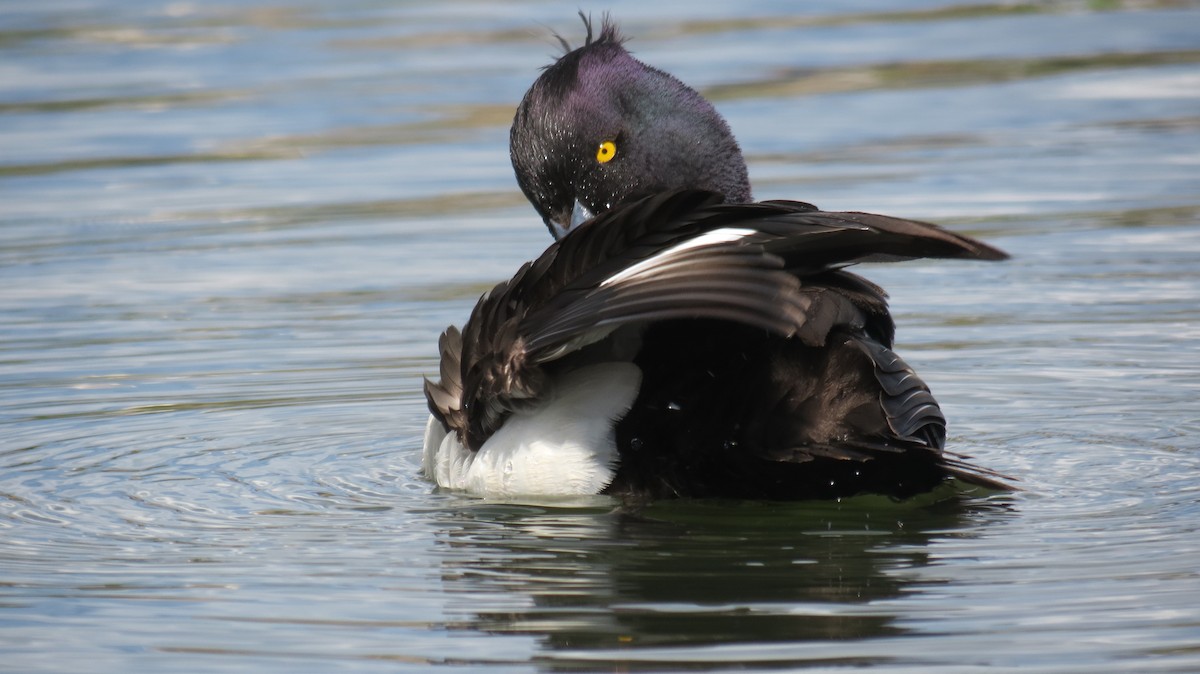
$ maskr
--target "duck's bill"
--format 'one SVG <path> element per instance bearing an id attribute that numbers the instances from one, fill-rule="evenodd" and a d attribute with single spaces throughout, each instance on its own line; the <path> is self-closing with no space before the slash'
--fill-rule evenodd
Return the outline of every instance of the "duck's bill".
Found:
<path id="1" fill-rule="evenodd" d="M 556 240 L 562 239 L 566 234 L 592 218 L 594 214 L 585 206 L 577 200 L 575 200 L 569 221 L 562 217 L 549 219 L 547 223 L 549 225 L 552 234 Z"/>

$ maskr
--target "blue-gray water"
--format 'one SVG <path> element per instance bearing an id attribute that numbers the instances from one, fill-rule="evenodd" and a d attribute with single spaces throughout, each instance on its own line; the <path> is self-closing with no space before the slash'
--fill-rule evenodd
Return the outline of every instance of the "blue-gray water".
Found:
<path id="1" fill-rule="evenodd" d="M 937 506 L 858 499 L 839 504 L 667 503 L 626 514 L 603 502 L 576 508 L 498 505 L 434 491 L 418 475 L 419 436 L 426 415 L 419 377 L 433 373 L 437 333 L 465 317 L 477 295 L 543 249 L 549 235 L 517 191 L 507 159 L 507 125 L 519 96 L 557 50 L 550 29 L 580 41 L 575 4 L 349 0 L 203 2 L 53 0 L 0 4 L 0 672 L 251 672 L 837 670 L 850 665 L 892 672 L 1200 672 L 1200 3 L 1187 1 L 990 3 L 898 2 L 611 3 L 583 9 L 614 12 L 639 56 L 697 86 L 719 103 L 746 150 L 758 196 L 934 220 L 987 239 L 1015 255 L 1005 264 L 922 262 L 863 270 L 892 291 L 901 351 L 933 387 L 951 421 L 950 446 L 1019 479 L 1025 492 Z"/>

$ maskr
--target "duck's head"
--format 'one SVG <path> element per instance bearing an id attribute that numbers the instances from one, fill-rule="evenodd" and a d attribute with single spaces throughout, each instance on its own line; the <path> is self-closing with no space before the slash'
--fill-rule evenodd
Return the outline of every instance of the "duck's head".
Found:
<path id="1" fill-rule="evenodd" d="M 568 52 L 547 68 L 527 92 L 516 113 L 510 135 L 510 155 L 520 187 L 557 239 L 585 220 L 630 198 L 684 186 L 722 193 L 729 202 L 748 202 L 751 197 L 745 161 L 728 125 L 707 100 L 671 75 L 643 64 L 629 55 L 615 26 L 606 19 L 595 39 L 586 18 L 587 40 L 582 47 Z"/>

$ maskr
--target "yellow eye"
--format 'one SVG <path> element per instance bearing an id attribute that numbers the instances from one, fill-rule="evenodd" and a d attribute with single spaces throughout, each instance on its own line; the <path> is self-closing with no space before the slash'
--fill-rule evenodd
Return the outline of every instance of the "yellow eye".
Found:
<path id="1" fill-rule="evenodd" d="M 596 154 L 596 160 L 602 164 L 609 162 L 615 157 L 616 151 L 616 146 L 614 142 L 610 141 L 603 141 L 598 147 Z"/>

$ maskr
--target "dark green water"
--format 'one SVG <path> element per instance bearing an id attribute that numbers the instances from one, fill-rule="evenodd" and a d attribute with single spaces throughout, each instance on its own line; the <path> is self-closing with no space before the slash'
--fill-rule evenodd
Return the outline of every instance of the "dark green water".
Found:
<path id="1" fill-rule="evenodd" d="M 543 2 L 97 2 L 0 3 L 0 672 L 842 671 L 849 666 L 889 672 L 1195 672 L 1200 659 L 1200 2 L 754 2 L 719 8 L 686 3 L 582 5 L 621 20 L 637 55 L 693 84 L 715 99 L 745 148 L 758 198 L 801 198 L 831 210 L 866 210 L 937 221 L 983 237 L 1015 255 L 1004 265 L 924 262 L 863 270 L 892 292 L 901 353 L 931 383 L 951 422 L 950 446 L 1021 480 L 1023 493 L 940 504 L 859 499 L 836 504 L 664 503 L 629 513 L 603 501 L 568 507 L 497 505 L 433 491 L 417 472 L 425 408 L 419 377 L 433 373 L 437 333 L 464 319 L 478 294 L 544 248 L 548 234 L 518 192 L 507 160 L 507 126 L 517 100 L 557 48 L 548 29 L 580 40 L 574 5 Z"/>

